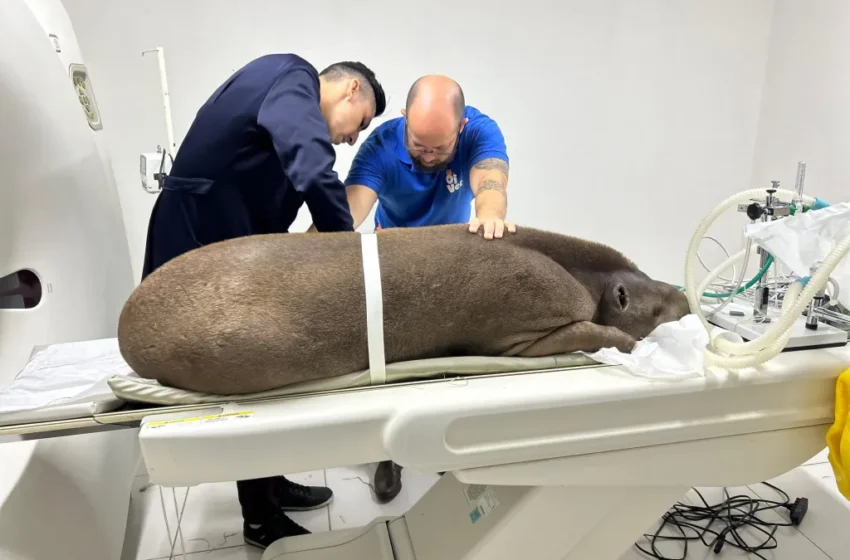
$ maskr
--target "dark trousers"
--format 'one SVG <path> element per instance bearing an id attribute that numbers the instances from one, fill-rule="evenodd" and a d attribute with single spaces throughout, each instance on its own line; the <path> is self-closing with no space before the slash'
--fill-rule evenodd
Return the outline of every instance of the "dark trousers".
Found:
<path id="1" fill-rule="evenodd" d="M 206 207 L 224 202 L 206 194 L 196 194 L 163 190 L 155 202 L 148 228 L 142 276 L 142 280 L 171 259 L 207 244 L 252 234 L 250 220 L 238 207 L 222 208 Z M 237 482 L 237 492 L 245 521 L 260 523 L 279 510 L 280 504 L 276 488 L 287 482 L 284 477 L 269 477 Z M 222 210 L 231 212 L 227 220 L 221 219 Z"/>
<path id="2" fill-rule="evenodd" d="M 270 517 L 281 511 L 281 506 L 279 494 L 275 489 L 287 480 L 283 477 L 269 477 L 265 478 L 237 481 L 237 491 L 244 522 L 262 524 Z"/>

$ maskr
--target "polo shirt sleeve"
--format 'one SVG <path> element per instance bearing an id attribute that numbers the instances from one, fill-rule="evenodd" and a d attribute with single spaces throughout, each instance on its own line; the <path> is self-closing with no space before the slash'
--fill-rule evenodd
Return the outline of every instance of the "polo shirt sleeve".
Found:
<path id="1" fill-rule="evenodd" d="M 468 123 L 467 126 L 471 148 L 469 154 L 469 162 L 470 168 L 485 159 L 494 158 L 500 159 L 509 163 L 506 145 L 503 135 L 497 123 L 488 117 L 484 116 L 480 117 Z"/>
<path id="2" fill-rule="evenodd" d="M 284 173 L 297 191 L 303 195 L 316 228 L 321 232 L 338 231 L 353 231 L 353 221 L 344 187 L 334 169 L 336 153 L 330 139 L 326 122 L 320 110 L 318 78 L 306 70 L 299 68 L 281 75 L 265 97 L 260 107 L 257 118 L 257 125 L 268 133 Z"/>
<path id="3" fill-rule="evenodd" d="M 379 133 L 379 129 L 375 129 L 367 138 L 360 147 L 352 163 L 345 182 L 345 186 L 360 185 L 367 187 L 379 195 L 385 182 L 384 150 Z"/>

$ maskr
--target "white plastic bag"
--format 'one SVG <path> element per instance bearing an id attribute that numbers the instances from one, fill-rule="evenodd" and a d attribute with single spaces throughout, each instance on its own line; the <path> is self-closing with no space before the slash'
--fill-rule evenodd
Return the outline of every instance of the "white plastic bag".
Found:
<path id="1" fill-rule="evenodd" d="M 709 339 L 708 334 L 697 316 L 690 314 L 680 320 L 659 325 L 649 336 L 638 342 L 631 353 L 624 353 L 614 348 L 606 348 L 593 353 L 584 353 L 589 357 L 601 363 L 612 365 L 621 365 L 634 375 L 653 379 L 674 380 L 696 377 L 704 375 L 704 353 Z"/>
<path id="2" fill-rule="evenodd" d="M 810 277 L 810 267 L 819 261 L 823 261 L 838 243 L 850 234 L 850 203 L 841 203 L 816 210 L 803 213 L 769 222 L 760 222 L 745 226 L 745 236 L 772 254 L 776 260 L 789 268 L 800 277 Z M 846 307 L 850 307 L 850 259 L 844 258 L 830 276 L 839 284 L 839 301 Z"/>

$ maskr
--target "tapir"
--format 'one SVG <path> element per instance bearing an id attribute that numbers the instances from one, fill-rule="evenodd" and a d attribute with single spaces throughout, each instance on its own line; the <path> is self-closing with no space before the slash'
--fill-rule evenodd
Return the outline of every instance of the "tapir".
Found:
<path id="1" fill-rule="evenodd" d="M 274 389 L 298 382 L 333 377 L 368 369 L 366 305 L 360 233 L 343 232 L 274 234 L 243 237 L 199 247 L 164 264 L 141 282 L 126 301 L 119 319 L 118 340 L 122 357 L 137 374 L 171 387 L 216 394 L 244 394 Z M 689 312 L 687 298 L 673 286 L 651 278 L 621 253 L 601 243 L 526 227 L 497 240 L 470 233 L 465 224 L 384 230 L 377 232 L 386 362 L 469 355 L 535 357 L 614 347 L 627 353 L 659 324 L 680 319 Z"/>

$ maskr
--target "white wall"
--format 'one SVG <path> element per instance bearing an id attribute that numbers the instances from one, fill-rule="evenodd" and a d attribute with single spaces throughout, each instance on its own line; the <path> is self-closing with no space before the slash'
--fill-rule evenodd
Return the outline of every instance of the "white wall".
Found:
<path id="1" fill-rule="evenodd" d="M 417 76 L 436 71 L 456 78 L 464 88 L 468 102 L 496 118 L 505 133 L 512 162 L 509 217 L 522 224 L 593 238 L 623 250 L 650 274 L 670 281 L 681 282 L 686 243 L 699 218 L 728 194 L 748 187 L 770 39 L 773 0 L 689 2 L 610 0 L 586 0 L 506 2 L 496 10 L 493 2 L 433 0 L 425 10 L 421 5 L 385 1 L 292 3 L 269 0 L 212 3 L 207 0 L 151 0 L 141 3 L 112 0 L 65 0 L 90 70 L 109 134 L 137 279 L 141 266 L 147 221 L 154 197 L 140 189 L 138 153 L 166 144 L 155 57 L 140 57 L 141 50 L 165 46 L 178 144 L 198 108 L 230 72 L 256 56 L 271 52 L 297 52 L 320 68 L 339 59 L 360 59 L 375 69 L 389 94 L 388 116 L 397 116 L 409 86 Z M 344 177 L 355 149 L 340 147 L 337 171 Z M 304 230 L 310 221 L 305 209 L 292 231 Z"/>
<path id="2" fill-rule="evenodd" d="M 796 173 L 796 161 L 807 161 L 806 192 L 834 203 L 850 199 L 850 82 L 850 3 L 845 0 L 777 0 L 774 14 L 772 39 L 754 161 L 752 182 L 754 186 L 765 186 L 773 179 L 779 179 L 784 188 L 793 189 Z"/>

